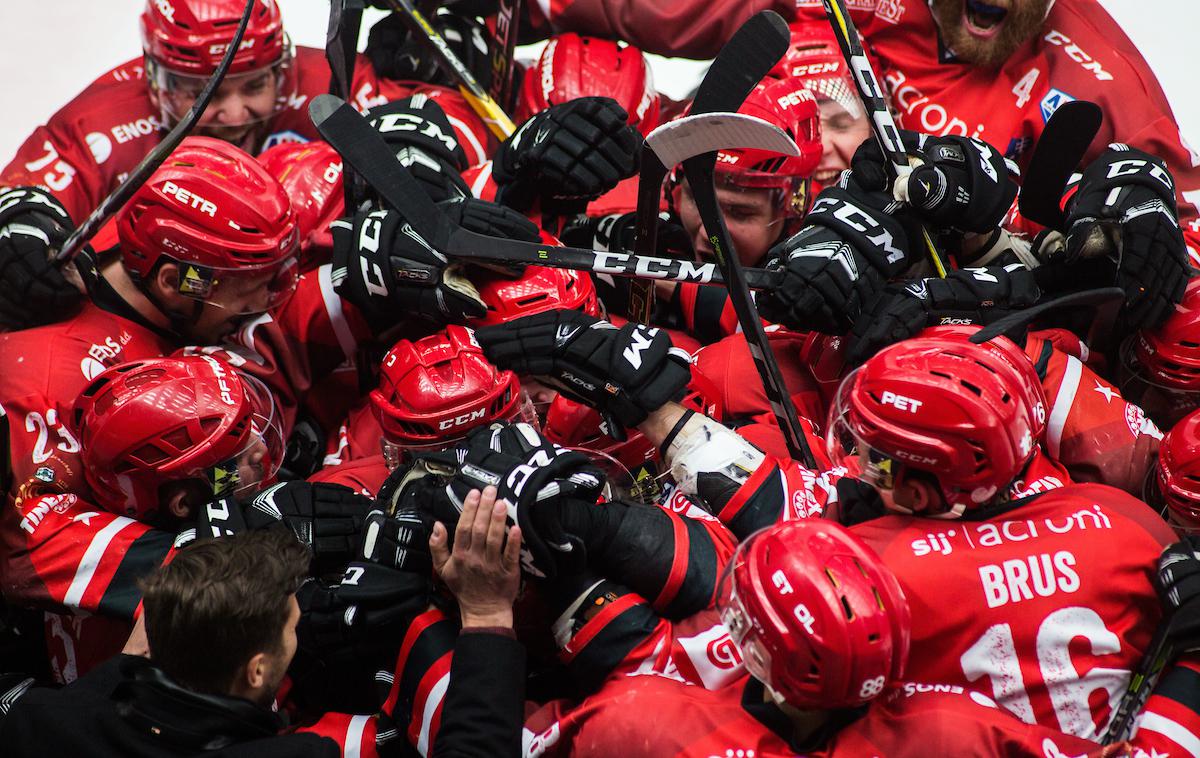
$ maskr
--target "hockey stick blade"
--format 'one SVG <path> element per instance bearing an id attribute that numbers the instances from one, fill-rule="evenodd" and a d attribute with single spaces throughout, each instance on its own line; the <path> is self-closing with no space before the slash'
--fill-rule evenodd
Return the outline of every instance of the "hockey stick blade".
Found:
<path id="1" fill-rule="evenodd" d="M 801 153 L 794 140 L 779 127 L 754 116 L 734 113 L 704 113 L 685 117 L 659 126 L 646 136 L 646 144 L 652 149 L 664 166 L 672 167 L 693 157 L 726 149 L 743 148 L 757 149 L 796 157 Z"/>
<path id="2" fill-rule="evenodd" d="M 355 171 L 435 249 L 448 256 L 475 261 L 530 264 L 630 277 L 679 281 L 701 284 L 724 284 L 724 279 L 716 264 L 546 245 L 479 234 L 456 226 L 428 196 L 365 118 L 345 102 L 331 95 L 319 95 L 310 104 L 310 115 L 319 133 L 343 158 L 348 167 Z M 745 272 L 748 285 L 757 289 L 776 288 L 782 276 L 781 272 L 750 268 Z"/>
<path id="3" fill-rule="evenodd" d="M 54 257 L 54 262 L 60 265 L 73 259 L 90 239 L 113 217 L 188 135 L 206 108 L 223 80 L 235 54 L 239 49 L 252 12 L 257 0 L 247 0 L 238 26 L 222 58 L 213 74 L 187 113 L 139 163 L 132 169 L 126 177 L 70 234 Z"/>
<path id="4" fill-rule="evenodd" d="M 734 34 L 720 51 L 706 73 L 693 100 L 691 113 L 704 113 L 736 110 L 754 88 L 782 57 L 790 46 L 790 30 L 782 17 L 772 11 L 762 11 L 748 19 Z"/>
<path id="5" fill-rule="evenodd" d="M 1026 329 L 1035 321 L 1048 313 L 1061 310 L 1072 310 L 1089 306 L 1096 310 L 1096 315 L 1091 321 L 1095 325 L 1094 332 L 1110 328 L 1115 321 L 1116 314 L 1125 301 L 1125 292 L 1119 287 L 1105 287 L 1076 292 L 1030 307 L 1004 317 L 981 329 L 972 335 L 968 340 L 976 344 L 980 344 L 1001 335 L 1015 339 L 1018 334 Z M 1089 344 L 1094 344 L 1094 339 L 1089 335 Z"/>
<path id="6" fill-rule="evenodd" d="M 1022 216 L 1050 229 L 1063 230 L 1065 216 L 1060 206 L 1063 193 L 1071 175 L 1075 172 L 1103 123 L 1103 110 L 1090 101 L 1076 100 L 1063 103 L 1052 114 L 1036 144 L 1023 178 L 1018 200 L 1018 208 Z"/>

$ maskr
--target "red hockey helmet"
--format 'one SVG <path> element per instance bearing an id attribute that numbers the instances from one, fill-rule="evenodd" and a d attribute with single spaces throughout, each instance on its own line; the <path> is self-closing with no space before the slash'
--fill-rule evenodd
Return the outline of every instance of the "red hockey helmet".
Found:
<path id="1" fill-rule="evenodd" d="M 261 382 L 208 355 L 135 361 L 114 366 L 99 374 L 75 400 L 72 418 L 81 445 L 84 473 L 96 503 L 108 510 L 142 520 L 152 520 L 160 510 L 162 485 L 193 479 L 202 481 L 211 497 L 244 494 L 271 482 L 281 462 L 284 446 L 280 417 L 270 393 Z"/>
<path id="2" fill-rule="evenodd" d="M 478 288 L 480 297 L 487 307 L 487 314 L 473 321 L 477 326 L 488 326 L 504 323 L 522 317 L 551 310 L 564 309 L 579 310 L 591 316 L 603 317 L 594 283 L 587 272 L 538 266 L 527 266 L 519 278 L 513 279 L 497 276 L 481 283 Z"/>
<path id="3" fill-rule="evenodd" d="M 765 685 L 776 700 L 801 709 L 824 709 L 852 707 L 866 703 L 902 677 L 909 652 L 911 618 L 908 603 L 897 579 L 869 547 L 841 525 L 827 519 L 802 519 L 775 524 L 751 535 L 740 546 L 724 571 L 717 592 L 717 608 L 732 638 L 739 647 L 748 671 Z"/>
<path id="4" fill-rule="evenodd" d="M 240 21 L 245 5 L 241 0 L 149 0 L 140 20 L 147 79 L 151 87 L 159 96 L 164 118 L 174 121 L 185 112 L 220 63 Z M 285 33 L 277 0 L 258 0 L 252 10 L 248 25 L 228 72 L 229 82 L 252 72 L 270 73 L 274 80 L 277 109 L 286 103 L 295 90 L 295 78 L 292 71 L 293 50 Z"/>
<path id="5" fill-rule="evenodd" d="M 654 87 L 651 69 L 640 49 L 623 43 L 570 33 L 552 37 L 535 64 L 525 70 L 515 117 L 520 123 L 553 105 L 586 96 L 603 96 L 612 98 L 629 113 L 629 122 L 644 135 L 660 124 L 660 97 Z"/>
<path id="6" fill-rule="evenodd" d="M 464 438 L 469 431 L 498 421 L 529 420 L 531 413 L 515 374 L 497 368 L 486 359 L 471 330 L 465 327 L 451 325 L 443 331 L 414 341 L 400 340 L 383 357 L 378 387 L 368 395 L 383 432 L 383 451 L 390 469 L 400 464 L 405 450 L 443 449 Z"/>
<path id="7" fill-rule="evenodd" d="M 825 21 L 808 21 L 791 26 L 791 43 L 788 51 L 772 70 L 769 76 L 799 84 L 813 92 L 817 99 L 834 101 L 856 119 L 865 114 L 851 75 L 832 29 Z M 873 67 L 875 71 L 881 70 L 877 62 Z"/>
<path id="8" fill-rule="evenodd" d="M 1194 392 L 1200 391 L 1200 278 L 1193 278 L 1188 282 L 1183 299 L 1162 325 L 1154 329 L 1140 331 L 1132 339 L 1132 354 L 1137 364 L 1131 368 L 1145 381 L 1167 389 Z"/>
<path id="9" fill-rule="evenodd" d="M 883 349 L 843 381 L 835 400 L 827 430 L 828 449 L 857 453 L 863 469 L 860 478 L 882 489 L 891 489 L 909 468 L 935 475 L 950 509 L 942 517 L 956 517 L 965 510 L 989 503 L 1018 477 L 1036 450 L 1037 436 L 1044 423 L 1045 403 L 1041 387 L 999 350 L 958 340 L 917 337 Z"/>
<path id="10" fill-rule="evenodd" d="M 302 262 L 300 267 L 306 270 L 312 265 L 327 262 L 328 254 L 325 260 L 313 260 L 313 252 L 326 253 L 332 249 L 332 238 L 329 225 L 344 214 L 344 201 L 342 159 L 332 147 L 324 142 L 296 143 L 289 142 L 274 146 L 258 156 L 258 160 L 281 185 L 289 197 L 297 219 Z"/>
<path id="11" fill-rule="evenodd" d="M 1144 501 L 1165 509 L 1164 516 L 1184 532 L 1200 532 L 1200 410 L 1192 412 L 1173 426 L 1160 443 L 1159 454 L 1153 481 L 1148 478 Z"/>
<path id="12" fill-rule="evenodd" d="M 229 308 L 221 293 L 249 280 L 259 284 L 262 297 L 240 297 L 239 313 L 265 312 L 285 302 L 296 288 L 298 229 L 288 196 L 276 180 L 247 153 L 219 139 L 189 136 L 122 208 L 116 220 L 124 264 L 135 281 L 146 282 L 162 258 L 180 264 L 178 292 L 189 297 Z"/>

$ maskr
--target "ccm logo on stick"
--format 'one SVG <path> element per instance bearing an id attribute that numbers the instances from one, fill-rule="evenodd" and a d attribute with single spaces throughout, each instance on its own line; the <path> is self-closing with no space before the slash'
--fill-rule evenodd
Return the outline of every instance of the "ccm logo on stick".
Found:
<path id="1" fill-rule="evenodd" d="M 883 391 L 880 401 L 884 404 L 893 406 L 902 411 L 908 411 L 915 414 L 924 402 L 896 394 L 890 391 Z"/>

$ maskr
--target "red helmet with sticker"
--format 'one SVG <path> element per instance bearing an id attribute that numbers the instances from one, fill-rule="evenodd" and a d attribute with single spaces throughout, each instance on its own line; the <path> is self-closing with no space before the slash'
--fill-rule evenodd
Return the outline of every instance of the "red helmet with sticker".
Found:
<path id="1" fill-rule="evenodd" d="M 261 280 L 261 297 L 246 303 L 246 312 L 265 312 L 283 303 L 294 291 L 297 279 L 298 226 L 286 192 L 264 167 L 239 148 L 217 139 L 193 136 L 186 139 L 127 202 L 116 219 L 124 265 L 136 281 L 147 281 L 161 258 L 180 264 L 179 293 L 202 301 L 219 301 L 218 292 L 232 280 Z"/>
<path id="2" fill-rule="evenodd" d="M 71 417 L 82 449 L 84 474 L 96 503 L 107 510 L 141 520 L 153 520 L 161 508 L 162 485 L 196 479 L 207 497 L 244 494 L 271 482 L 281 462 L 284 445 L 281 421 L 270 391 L 258 380 L 238 372 L 225 363 L 208 355 L 135 361 L 114 366 L 99 374 L 75 400 Z"/>
<path id="3" fill-rule="evenodd" d="M 1137 364 L 1131 368 L 1143 381 L 1171 390 L 1192 392 L 1200 391 L 1200 278 L 1193 278 L 1188 282 L 1183 299 L 1167 319 L 1158 328 L 1139 331 L 1132 339 L 1133 356 Z"/>
<path id="4" fill-rule="evenodd" d="M 259 161 L 284 189 L 289 198 L 297 220 L 303 269 L 307 269 L 314 250 L 329 251 L 333 248 L 329 225 L 344 214 L 344 200 L 342 159 L 332 147 L 324 142 L 297 143 L 289 142 L 274 146 L 258 156 Z"/>
<path id="5" fill-rule="evenodd" d="M 405 450 L 444 449 L 465 436 L 470 430 L 499 421 L 527 420 L 529 412 L 516 375 L 499 369 L 487 361 L 470 328 L 451 325 L 443 331 L 414 341 L 401 340 L 392 347 L 382 360 L 378 387 L 368 395 L 382 430 L 384 455 L 392 469 L 401 462 Z"/>
<path id="6" fill-rule="evenodd" d="M 478 285 L 479 296 L 487 307 L 486 315 L 473 321 L 478 326 L 490 326 L 550 310 L 565 309 L 579 310 L 591 316 L 603 317 L 594 283 L 588 273 L 579 271 L 528 265 L 517 279 L 496 276 Z"/>
<path id="7" fill-rule="evenodd" d="M 1154 474 L 1155 487 L 1147 486 L 1144 501 L 1164 507 L 1166 516 L 1183 531 L 1192 532 L 1200 531 L 1200 410 L 1192 412 L 1174 425 L 1160 443 L 1158 459 Z"/>
<path id="8" fill-rule="evenodd" d="M 802 519 L 776 524 L 753 534 L 742 543 L 722 574 L 717 593 L 717 608 L 750 673 L 765 684 L 774 699 L 803 710 L 854 707 L 870 701 L 902 677 L 907 660 L 911 634 L 911 616 L 907 600 L 895 576 L 860 538 L 828 519 Z"/>
<path id="9" fill-rule="evenodd" d="M 969 509 L 989 503 L 1018 477 L 1036 451 L 1039 432 L 1045 424 L 1045 400 L 1035 373 L 1023 370 L 1001 350 L 956 339 L 918 337 L 884 348 L 843 381 L 834 403 L 827 429 L 829 449 L 858 454 L 863 471 L 859 477 L 882 489 L 891 489 L 910 469 L 935 475 L 949 508 L 943 516 L 954 517 Z"/>
<path id="10" fill-rule="evenodd" d="M 603 96 L 612 98 L 629 113 L 629 122 L 645 135 L 660 124 L 660 98 L 654 87 L 652 72 L 643 54 L 638 48 L 610 40 L 567 33 L 552 38 L 535 64 L 525 70 L 515 117 L 518 122 L 522 122 L 553 105 L 588 96 Z"/>
<path id="11" fill-rule="evenodd" d="M 792 81 L 766 79 L 757 85 L 738 110 L 739 113 L 757 117 L 782 129 L 795 141 L 800 150 L 799 156 L 786 156 L 756 149 L 729 149 L 718 152 L 716 171 L 730 183 L 746 187 L 788 187 L 792 181 L 810 177 L 820 160 L 822 152 L 819 112 L 814 96 L 804 86 Z"/>

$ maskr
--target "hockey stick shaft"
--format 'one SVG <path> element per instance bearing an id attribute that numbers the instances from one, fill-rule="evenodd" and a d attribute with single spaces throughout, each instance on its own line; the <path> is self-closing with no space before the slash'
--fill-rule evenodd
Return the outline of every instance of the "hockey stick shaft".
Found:
<path id="1" fill-rule="evenodd" d="M 515 46 L 518 35 L 521 10 L 520 0 L 499 0 L 494 32 L 491 41 L 491 64 L 492 78 L 490 94 L 495 101 L 503 105 L 509 105 L 512 88 Z"/>
<path id="2" fill-rule="evenodd" d="M 504 140 L 515 131 L 515 125 L 501 107 L 479 84 L 472 73 L 453 51 L 444 39 L 410 0 L 387 0 L 389 6 L 405 20 L 414 34 L 425 40 L 445 70 L 458 82 L 459 90 L 469 105 L 498 139 Z"/>
<path id="3" fill-rule="evenodd" d="M 1060 205 L 1064 190 L 1072 174 L 1078 167 L 1102 124 L 1103 113 L 1099 106 L 1089 101 L 1077 100 L 1064 103 L 1054 111 L 1038 139 L 1023 178 L 1018 200 L 1018 208 L 1022 216 L 1050 229 L 1063 230 L 1065 223 L 1065 215 Z"/>
<path id="4" fill-rule="evenodd" d="M 817 466 L 815 457 L 810 449 L 750 292 L 748 279 L 730 239 L 716 195 L 714 176 L 717 153 L 712 152 L 684 160 L 683 165 L 697 208 L 727 287 L 730 299 L 774 415 L 783 433 L 791 456 L 812 470 Z M 709 69 L 697 92 L 693 109 L 701 113 L 723 110 L 735 110 L 754 87 L 785 53 L 790 43 L 790 31 L 781 17 L 771 11 L 764 11 L 751 18 L 730 38 Z M 728 102 L 738 95 L 737 103 Z"/>
<path id="5" fill-rule="evenodd" d="M 411 227 L 433 247 L 446 255 L 469 260 L 529 264 L 572 269 L 622 276 L 719 285 L 725 281 L 715 264 L 630 254 L 551 246 L 478 234 L 456 226 L 428 196 L 404 166 L 400 164 L 379 135 L 363 116 L 346 103 L 331 95 L 320 95 L 310 105 L 310 114 L 319 133 L 342 155 L 344 162 L 380 194 L 388 205 L 404 215 Z M 745 273 L 750 286 L 759 289 L 776 288 L 782 276 L 780 272 L 749 268 Z"/>
<path id="6" fill-rule="evenodd" d="M 899 130 L 887 106 L 882 86 L 867 57 L 857 30 L 843 0 L 823 0 L 824 7 L 848 67 L 852 74 L 861 99 L 868 112 L 873 135 L 892 170 L 893 180 L 899 183 L 912 171 L 900 135 Z M 930 261 L 939 277 L 945 278 L 947 269 L 929 231 L 922 225 L 921 230 L 922 240 Z"/>
<path id="7" fill-rule="evenodd" d="M 1101 741 L 1104 746 L 1120 742 L 1129 738 L 1137 717 L 1148 699 L 1159 676 L 1167 663 L 1173 656 L 1173 647 L 1168 640 L 1171 629 L 1169 620 L 1163 620 L 1158 627 L 1138 668 L 1131 677 L 1129 685 Z"/>
<path id="8" fill-rule="evenodd" d="M 347 101 L 352 99 L 352 89 L 357 56 L 357 42 L 360 31 L 363 6 L 362 0 L 330 0 L 330 12 L 326 39 L 325 54 L 331 70 L 330 92 Z M 351 212 L 356 191 L 355 173 L 343 170 L 343 197 L 345 212 Z"/>
<path id="9" fill-rule="evenodd" d="M 224 78 L 241 44 L 254 4 L 259 0 L 247 0 L 238 26 L 218 66 L 188 112 L 141 161 L 128 175 L 76 228 L 68 237 L 54 258 L 55 263 L 61 265 L 74 259 L 84 246 L 124 205 L 176 148 L 191 131 L 208 105 Z"/>

